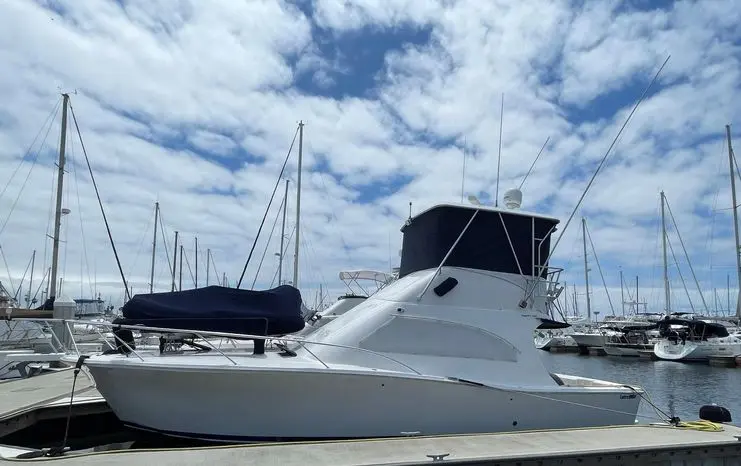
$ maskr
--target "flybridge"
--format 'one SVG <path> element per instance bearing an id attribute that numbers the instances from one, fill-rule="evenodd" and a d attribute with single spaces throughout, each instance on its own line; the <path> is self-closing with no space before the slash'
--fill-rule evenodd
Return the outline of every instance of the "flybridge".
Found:
<path id="1" fill-rule="evenodd" d="M 557 219 L 517 210 L 478 206 L 444 204 L 435 206 L 409 219 L 402 229 L 403 241 L 399 278 L 420 270 L 437 268 L 461 233 L 469 225 L 462 237 L 445 262 L 446 266 L 460 267 L 529 276 L 546 276 L 551 236 L 559 222 Z M 477 210 L 476 218 L 471 219 Z"/>

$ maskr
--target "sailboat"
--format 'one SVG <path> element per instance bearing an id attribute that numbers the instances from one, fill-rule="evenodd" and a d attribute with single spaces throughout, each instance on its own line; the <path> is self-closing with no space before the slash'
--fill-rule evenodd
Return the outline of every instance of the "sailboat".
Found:
<path id="1" fill-rule="evenodd" d="M 586 220 L 582 217 L 582 229 L 584 262 L 584 270 L 586 293 L 587 324 L 567 333 L 574 340 L 580 351 L 586 354 L 591 349 L 602 349 L 606 339 L 609 335 L 613 335 L 614 331 L 608 326 L 601 326 L 593 323 L 591 315 L 592 315 L 590 291 L 589 278 L 589 272 L 587 250 L 587 237 Z"/>
<path id="2" fill-rule="evenodd" d="M 713 322 L 706 319 L 687 319 L 677 318 L 669 315 L 670 299 L 667 271 L 666 246 L 666 234 L 664 225 L 664 274 L 666 302 L 666 318 L 659 323 L 659 327 L 662 337 L 654 346 L 654 354 L 660 359 L 678 361 L 706 361 L 713 358 L 733 357 L 741 354 L 741 339 L 740 335 L 730 333 L 727 326 L 719 322 Z M 732 199 L 732 204 L 735 238 L 735 253 L 738 270 L 738 277 L 741 284 L 741 250 L 739 246 L 739 228 L 737 214 L 735 179 L 737 175 L 735 158 L 732 145 L 730 126 L 726 125 Z M 737 301 L 737 318 L 741 313 L 741 292 Z M 662 226 L 664 222 L 664 195 L 662 191 Z"/>
<path id="3" fill-rule="evenodd" d="M 549 321 L 548 306 L 557 289 L 560 270 L 548 264 L 551 236 L 560 220 L 520 210 L 521 192 L 513 189 L 505 194 L 506 208 L 453 204 L 438 204 L 408 219 L 404 226 L 399 278 L 311 334 L 311 339 L 284 337 L 291 342 L 282 352 L 222 353 L 215 351 L 140 353 L 123 349 L 120 354 L 93 355 L 85 361 L 97 387 L 119 419 L 127 425 L 170 435 L 227 441 L 271 439 L 325 439 L 405 436 L 411 432 L 426 435 L 634 424 L 642 389 L 594 379 L 550 373 L 544 366 L 532 341 L 533 330 Z M 191 328 L 157 329 L 164 332 L 203 331 L 215 323 L 204 314 L 202 322 L 187 322 Z M 294 316 L 298 309 L 286 307 Z"/>

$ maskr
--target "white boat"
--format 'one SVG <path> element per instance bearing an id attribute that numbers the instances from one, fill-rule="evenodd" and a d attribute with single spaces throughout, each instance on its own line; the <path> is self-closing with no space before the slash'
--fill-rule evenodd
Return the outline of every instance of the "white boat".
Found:
<path id="1" fill-rule="evenodd" d="M 551 330 L 546 331 L 540 330 L 536 330 L 534 339 L 535 347 L 542 350 L 547 351 L 553 348 L 569 348 L 576 347 L 576 343 L 570 336 L 563 333 L 563 331 Z"/>
<path id="2" fill-rule="evenodd" d="M 595 328 L 584 331 L 568 333 L 569 335 L 575 342 L 577 346 L 588 349 L 589 348 L 601 348 L 604 346 L 605 338 L 605 333 L 599 329 Z"/>
<path id="3" fill-rule="evenodd" d="M 652 338 L 650 334 L 651 325 L 626 325 L 626 326 L 614 328 L 615 332 L 605 337 L 603 349 L 608 356 L 632 357 L 639 357 L 642 352 L 652 351 L 657 338 Z"/>
<path id="4" fill-rule="evenodd" d="M 640 388 L 592 379 L 548 373 L 533 344 L 533 330 L 548 320 L 547 307 L 559 294 L 557 279 L 561 269 L 549 268 L 550 238 L 559 220 L 517 210 L 519 201 L 504 209 L 479 206 L 437 205 L 409 219 L 405 225 L 399 278 L 347 312 L 310 334 L 311 341 L 299 340 L 281 352 L 223 353 L 213 351 L 140 354 L 133 352 L 91 356 L 86 362 L 99 390 L 119 419 L 130 426 L 177 436 L 230 441 L 273 439 L 330 439 L 445 434 L 634 424 L 642 392 Z M 215 325 L 204 312 L 200 332 Z M 180 326 L 166 331 L 189 332 Z"/>
<path id="5" fill-rule="evenodd" d="M 655 343 L 653 350 L 656 357 L 663 360 L 680 361 L 706 361 L 712 358 L 732 357 L 741 355 L 741 339 L 736 335 L 729 334 L 726 326 L 722 324 L 698 319 L 690 319 L 668 318 L 660 323 L 660 330 L 662 338 Z"/>
<path id="6" fill-rule="evenodd" d="M 381 271 L 367 270 L 354 270 L 350 271 L 341 271 L 338 276 L 348 289 L 348 293 L 341 296 L 331 305 L 325 309 L 314 314 L 306 323 L 310 324 L 299 333 L 304 336 L 328 323 L 332 320 L 345 313 L 367 299 L 371 295 L 390 283 L 395 280 L 394 276 Z M 364 287 L 363 282 L 368 282 L 368 286 Z"/>

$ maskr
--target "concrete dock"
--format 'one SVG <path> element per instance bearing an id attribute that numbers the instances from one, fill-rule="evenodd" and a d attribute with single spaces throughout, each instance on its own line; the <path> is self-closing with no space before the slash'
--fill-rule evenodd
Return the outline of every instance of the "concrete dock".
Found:
<path id="1" fill-rule="evenodd" d="M 0 438 L 35 424 L 41 420 L 53 419 L 67 416 L 68 412 L 73 379 L 73 370 L 69 368 L 20 380 L 10 380 L 0 383 Z M 73 400 L 73 415 L 82 415 L 110 411 L 102 396 L 95 389 L 92 382 L 85 372 L 81 371 L 75 384 L 75 390 Z"/>
<path id="2" fill-rule="evenodd" d="M 296 466 L 333 465 L 342 466 L 371 465 L 425 465 L 434 462 L 462 465 L 570 465 L 574 464 L 627 465 L 741 465 L 741 428 L 724 425 L 722 432 L 708 432 L 664 426 L 635 425 L 620 427 L 544 431 L 437 437 L 420 437 L 355 441 L 248 445 L 162 450 L 126 450 L 77 454 L 73 453 L 53 459 L 25 460 L 24 464 L 103 465 L 156 464 L 160 466 L 178 466 L 186 464 L 242 464 Z"/>

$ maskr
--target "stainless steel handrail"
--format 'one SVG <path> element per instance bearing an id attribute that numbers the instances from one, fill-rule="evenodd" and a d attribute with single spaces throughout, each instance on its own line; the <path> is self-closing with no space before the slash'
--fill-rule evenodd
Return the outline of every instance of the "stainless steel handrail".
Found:
<path id="1" fill-rule="evenodd" d="M 263 335 L 257 335 L 222 332 L 206 331 L 160 327 L 152 327 L 137 325 L 130 325 L 116 324 L 109 322 L 98 322 L 78 320 L 73 320 L 72 322 L 97 326 L 115 328 L 162 333 L 186 333 L 195 335 L 204 340 L 203 335 L 207 335 L 224 338 L 261 340 L 276 339 L 300 343 L 303 348 L 323 365 L 327 368 L 330 367 L 304 345 L 311 344 L 322 346 L 341 348 L 371 354 L 387 360 L 407 369 L 417 375 L 422 375 L 421 373 L 410 366 L 389 356 L 370 350 L 353 346 L 322 342 L 318 342 L 299 337 L 286 336 L 282 336 L 278 338 L 270 338 Z M 19 318 L 16 320 L 54 322 L 66 322 L 68 319 L 47 319 Z M 113 336 L 141 360 L 145 360 L 137 352 L 115 335 L 115 331 Z M 217 350 L 222 355 L 235 364 L 235 362 L 221 351 Z"/>

